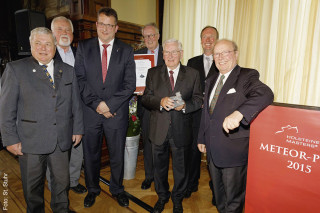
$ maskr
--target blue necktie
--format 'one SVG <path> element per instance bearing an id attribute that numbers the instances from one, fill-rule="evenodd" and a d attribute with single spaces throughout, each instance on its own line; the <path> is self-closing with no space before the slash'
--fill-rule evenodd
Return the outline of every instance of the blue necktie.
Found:
<path id="1" fill-rule="evenodd" d="M 49 79 L 49 80 L 51 83 L 53 88 L 55 89 L 55 86 L 52 78 L 47 69 L 47 65 L 41 65 L 46 75 Z"/>

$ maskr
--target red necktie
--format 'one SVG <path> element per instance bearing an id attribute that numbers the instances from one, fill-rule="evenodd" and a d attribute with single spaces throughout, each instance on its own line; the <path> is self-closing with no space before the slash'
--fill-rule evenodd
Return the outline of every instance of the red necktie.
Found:
<path id="1" fill-rule="evenodd" d="M 173 74 L 174 72 L 170 70 L 169 72 L 170 74 L 170 82 L 172 90 L 173 92 L 174 88 L 174 81 Z"/>
<path id="2" fill-rule="evenodd" d="M 107 74 L 107 48 L 110 44 L 105 44 L 101 45 L 104 47 L 102 58 L 102 70 L 103 84 L 105 81 L 106 76 Z"/>
<path id="3" fill-rule="evenodd" d="M 151 53 L 154 54 L 155 53 L 154 50 L 151 50 Z"/>

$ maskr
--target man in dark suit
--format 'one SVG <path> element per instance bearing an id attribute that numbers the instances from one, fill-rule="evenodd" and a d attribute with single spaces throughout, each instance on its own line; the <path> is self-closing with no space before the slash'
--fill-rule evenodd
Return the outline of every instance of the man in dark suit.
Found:
<path id="1" fill-rule="evenodd" d="M 141 96 L 138 97 L 138 116 L 141 121 L 142 135 L 144 148 L 143 152 L 144 156 L 145 179 L 140 187 L 143 189 L 149 189 L 154 179 L 154 169 L 152 155 L 152 149 L 151 144 L 148 137 L 149 133 L 150 114 L 149 110 L 142 106 L 141 101 Z M 139 50 L 134 53 L 137 54 L 155 54 L 155 66 L 162 65 L 164 64 L 162 50 L 163 52 L 162 46 L 158 42 L 160 36 L 159 31 L 155 23 L 151 23 L 146 25 L 142 28 L 142 33 L 146 47 Z M 138 94 L 139 96 L 143 94 Z"/>
<path id="2" fill-rule="evenodd" d="M 52 33 L 48 28 L 40 27 L 31 31 L 30 41 L 32 57 L 26 58 L 13 62 L 7 64 L 2 81 L 2 88 L 0 100 L 0 123 L 3 142 L 9 151 L 16 155 L 19 155 L 19 159 L 24 195 L 27 205 L 27 212 L 44 212 L 44 187 L 45 177 L 47 166 L 51 174 L 51 208 L 53 212 L 68 212 L 69 200 L 68 202 L 69 179 L 69 151 L 74 141 L 74 146 L 80 143 L 84 131 L 83 126 L 83 117 L 79 92 L 77 81 L 73 68 L 59 60 L 52 60 L 56 50 L 54 37 Z"/>
<path id="3" fill-rule="evenodd" d="M 75 57 L 76 53 L 76 49 L 70 46 L 73 40 L 73 26 L 71 20 L 66 18 L 62 16 L 60 16 L 53 19 L 51 23 L 51 29 L 57 41 L 57 45 L 56 46 L 57 50 L 54 59 L 57 60 L 61 60 L 66 63 L 73 67 L 74 67 Z M 83 154 L 82 143 L 80 143 L 71 149 L 69 165 L 70 181 L 70 189 L 76 193 L 84 193 L 87 191 L 85 187 L 79 183 L 79 181 L 81 170 L 83 158 Z M 51 190 L 50 185 L 51 187 L 50 170 L 47 170 L 47 174 L 46 174 L 48 182 L 49 189 Z"/>
<path id="4" fill-rule="evenodd" d="M 195 69 L 199 72 L 200 76 L 201 86 L 203 94 L 204 92 L 206 79 L 218 72 L 213 59 L 213 51 L 214 45 L 219 36 L 218 32 L 216 28 L 211 26 L 207 26 L 202 29 L 201 34 L 201 43 L 203 50 L 203 54 L 189 59 L 187 65 Z M 185 194 L 185 198 L 190 197 L 192 192 L 196 192 L 198 189 L 199 180 L 200 176 L 201 154 L 197 147 L 198 141 L 198 133 L 200 124 L 201 116 L 202 109 L 199 110 L 193 113 L 193 140 L 192 147 L 189 154 L 189 164 L 188 183 L 187 190 Z M 212 200 L 212 204 L 215 205 L 214 194 L 212 190 L 213 197 Z M 210 186 L 212 185 L 212 181 L 209 182 Z"/>
<path id="5" fill-rule="evenodd" d="M 192 141 L 192 116 L 191 112 L 198 110 L 202 104 L 202 96 L 199 73 L 192 68 L 186 67 L 180 64 L 180 60 L 183 55 L 182 45 L 178 40 L 170 39 L 164 42 L 163 47 L 164 49 L 163 54 L 165 65 L 159 66 L 149 69 L 146 81 L 146 87 L 142 99 L 142 103 L 146 108 L 151 109 L 149 138 L 152 144 L 152 149 L 154 165 L 154 174 L 155 188 L 159 198 L 154 207 L 154 212 L 162 212 L 170 197 L 168 179 L 169 157 L 169 150 L 171 147 L 174 179 L 174 184 L 171 196 L 174 205 L 173 212 L 183 212 L 182 202 L 187 184 L 187 154 Z M 183 104 L 179 105 L 175 105 L 175 100 L 171 97 L 174 96 L 180 91 Z"/>
<path id="6" fill-rule="evenodd" d="M 219 72 L 214 74 L 206 81 L 204 105 L 202 113 L 198 142 L 198 147 L 201 152 L 207 152 L 207 159 L 209 163 L 209 170 L 212 178 L 217 208 L 219 212 L 227 212 L 242 213 L 244 204 L 246 183 L 250 123 L 263 109 L 272 103 L 273 99 L 273 94 L 269 87 L 262 83 L 259 79 L 259 74 L 255 69 L 242 68 L 237 65 L 238 53 L 237 45 L 232 41 L 223 39 L 216 42 L 214 49 L 214 59 Z"/>
<path id="7" fill-rule="evenodd" d="M 105 136 L 109 153 L 111 172 L 110 186 L 109 189 L 112 195 L 117 198 L 118 203 L 122 206 L 129 206 L 129 201 L 124 192 L 123 182 L 124 158 L 124 152 L 126 136 L 128 125 L 129 99 L 133 93 L 136 87 L 135 64 L 133 54 L 133 49 L 128 45 L 115 38 L 115 34 L 118 29 L 117 23 L 118 19 L 116 11 L 111 8 L 101 8 L 98 12 L 98 17 L 96 22 L 98 38 L 93 38 L 80 42 L 77 49 L 75 68 L 79 83 L 81 97 L 84 104 L 84 117 L 85 133 L 83 141 L 84 160 L 85 170 L 85 177 L 88 193 L 84 201 L 84 206 L 89 207 L 94 204 L 96 196 L 100 194 L 101 189 L 99 185 L 100 167 L 102 140 L 103 132 Z"/>

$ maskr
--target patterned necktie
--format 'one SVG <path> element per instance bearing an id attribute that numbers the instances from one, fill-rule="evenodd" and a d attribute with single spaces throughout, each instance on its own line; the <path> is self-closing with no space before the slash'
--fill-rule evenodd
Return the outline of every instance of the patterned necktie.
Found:
<path id="1" fill-rule="evenodd" d="M 220 79 L 217 86 L 213 97 L 210 104 L 210 111 L 209 109 L 210 115 L 213 113 L 216 103 L 218 99 L 218 97 L 220 93 L 223 86 L 223 80 L 225 76 L 223 75 L 221 75 Z"/>
<path id="2" fill-rule="evenodd" d="M 102 71 L 103 83 L 104 83 L 106 78 L 107 72 L 107 48 L 110 44 L 105 44 L 101 45 L 104 47 L 102 58 Z"/>
<path id="3" fill-rule="evenodd" d="M 170 74 L 170 82 L 172 90 L 173 92 L 174 88 L 174 81 L 173 74 L 174 72 L 170 70 L 169 72 Z"/>
<path id="4" fill-rule="evenodd" d="M 155 51 L 153 50 L 150 51 L 152 52 L 150 53 L 155 54 Z"/>
<path id="5" fill-rule="evenodd" d="M 51 83 L 53 88 L 55 89 L 55 85 L 51 76 L 47 69 L 48 66 L 46 65 L 41 65 L 41 66 L 43 69 L 46 75 Z"/>

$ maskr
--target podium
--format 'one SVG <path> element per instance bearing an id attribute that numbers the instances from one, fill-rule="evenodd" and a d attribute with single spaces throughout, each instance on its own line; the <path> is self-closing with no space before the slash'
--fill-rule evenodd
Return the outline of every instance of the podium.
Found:
<path id="1" fill-rule="evenodd" d="M 295 105 L 279 104 L 275 103 L 261 112 L 251 125 L 250 133 L 248 166 L 245 213 L 281 213 L 285 212 L 296 213 L 319 212 L 320 194 L 320 186 L 319 182 L 320 176 L 320 108 L 316 107 L 308 107 Z"/>

